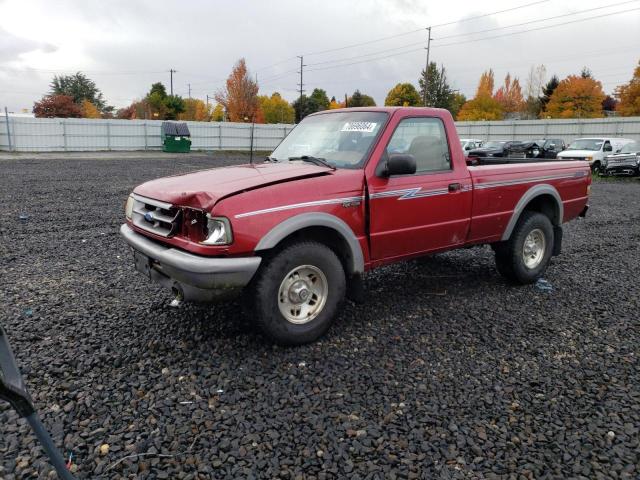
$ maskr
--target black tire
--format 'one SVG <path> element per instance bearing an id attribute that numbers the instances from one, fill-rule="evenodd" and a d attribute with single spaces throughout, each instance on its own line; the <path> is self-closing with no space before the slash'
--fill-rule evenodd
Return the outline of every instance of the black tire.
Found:
<path id="1" fill-rule="evenodd" d="M 601 171 L 602 170 L 600 161 L 596 161 L 591 167 L 591 169 L 592 173 L 597 174 L 599 174 Z"/>
<path id="2" fill-rule="evenodd" d="M 541 213 L 529 211 L 525 211 L 521 216 L 511 235 L 510 239 L 496 246 L 495 253 L 496 266 L 500 274 L 512 282 L 519 284 L 529 284 L 534 282 L 543 275 L 548 265 L 553 252 L 554 238 L 553 225 L 547 216 Z M 535 267 L 531 268 L 525 264 L 524 256 L 524 245 L 526 237 L 533 231 L 543 232 L 544 240 L 544 249 L 541 260 Z"/>
<path id="3" fill-rule="evenodd" d="M 326 245 L 310 241 L 304 241 L 287 246 L 270 258 L 266 258 L 258 273 L 253 290 L 250 294 L 253 298 L 254 315 L 263 332 L 275 342 L 282 345 L 300 345 L 315 341 L 327 332 L 345 296 L 346 288 L 346 279 L 344 269 L 337 255 Z M 324 305 L 317 313 L 315 317 L 305 323 L 294 323 L 285 317 L 280 308 L 281 299 L 279 293 L 281 285 L 293 270 L 303 266 L 311 266 L 321 271 L 326 281 L 326 296 Z"/>

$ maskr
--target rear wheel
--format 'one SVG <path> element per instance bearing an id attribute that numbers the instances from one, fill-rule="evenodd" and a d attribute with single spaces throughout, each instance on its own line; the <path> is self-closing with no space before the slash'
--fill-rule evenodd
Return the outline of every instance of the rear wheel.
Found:
<path id="1" fill-rule="evenodd" d="M 330 326 L 345 295 L 346 285 L 345 273 L 341 263 L 336 254 L 325 245 L 315 242 L 300 242 L 286 247 L 268 260 L 259 272 L 253 294 L 256 319 L 264 332 L 277 343 L 285 345 L 297 345 L 312 342 L 324 334 Z"/>
<path id="2" fill-rule="evenodd" d="M 597 161 L 592 164 L 591 169 L 592 173 L 597 174 L 599 174 L 600 173 L 602 169 L 600 161 Z"/>
<path id="3" fill-rule="evenodd" d="M 532 283 L 542 276 L 547 267 L 553 252 L 554 236 L 552 223 L 546 215 L 536 212 L 526 211 L 522 215 L 513 231 L 510 239 L 496 246 L 495 252 L 496 264 L 499 273 L 511 281 L 522 284 Z"/>

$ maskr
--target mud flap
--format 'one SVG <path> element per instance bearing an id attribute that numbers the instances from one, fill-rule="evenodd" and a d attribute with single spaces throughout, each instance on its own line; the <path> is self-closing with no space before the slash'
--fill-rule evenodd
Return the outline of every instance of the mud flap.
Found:
<path id="1" fill-rule="evenodd" d="M 554 232 L 554 242 L 553 247 L 552 256 L 560 256 L 562 248 L 563 230 L 561 226 L 554 226 L 553 230 Z"/>

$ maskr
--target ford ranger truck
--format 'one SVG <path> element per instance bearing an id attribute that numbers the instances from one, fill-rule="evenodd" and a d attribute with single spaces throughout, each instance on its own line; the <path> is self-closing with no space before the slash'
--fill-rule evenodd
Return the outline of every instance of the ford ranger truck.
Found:
<path id="1" fill-rule="evenodd" d="M 121 228 L 122 237 L 133 249 L 135 268 L 151 280 L 172 289 L 178 301 L 213 301 L 242 293 L 261 329 L 277 343 L 293 345 L 314 341 L 328 330 L 345 296 L 362 297 L 362 274 L 379 266 L 453 249 L 486 244 L 493 246 L 498 271 L 512 283 L 525 284 L 536 281 L 546 269 L 551 257 L 561 252 L 562 224 L 586 213 L 591 180 L 588 163 L 576 161 L 533 161 L 495 159 L 488 165 L 468 166 L 450 112 L 436 108 L 393 108 L 353 108 L 324 111 L 306 117 L 263 162 L 204 170 L 150 181 L 135 188 L 126 203 L 126 222 Z"/>

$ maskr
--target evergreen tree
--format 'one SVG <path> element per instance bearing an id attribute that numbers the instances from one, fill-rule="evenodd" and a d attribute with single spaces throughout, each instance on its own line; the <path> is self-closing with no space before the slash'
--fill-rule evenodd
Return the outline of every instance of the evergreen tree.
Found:
<path id="1" fill-rule="evenodd" d="M 539 97 L 540 109 L 542 111 L 544 111 L 553 93 L 558 86 L 560 82 L 557 76 L 553 75 L 547 83 L 542 89 L 543 96 Z"/>
<path id="2" fill-rule="evenodd" d="M 436 62 L 430 62 L 427 71 L 423 69 L 419 80 L 420 92 L 420 98 L 424 103 L 425 95 L 425 82 L 427 87 L 426 96 L 426 105 L 430 107 L 441 108 L 452 110 L 454 99 L 454 92 L 448 83 L 445 67 L 437 68 Z"/>

